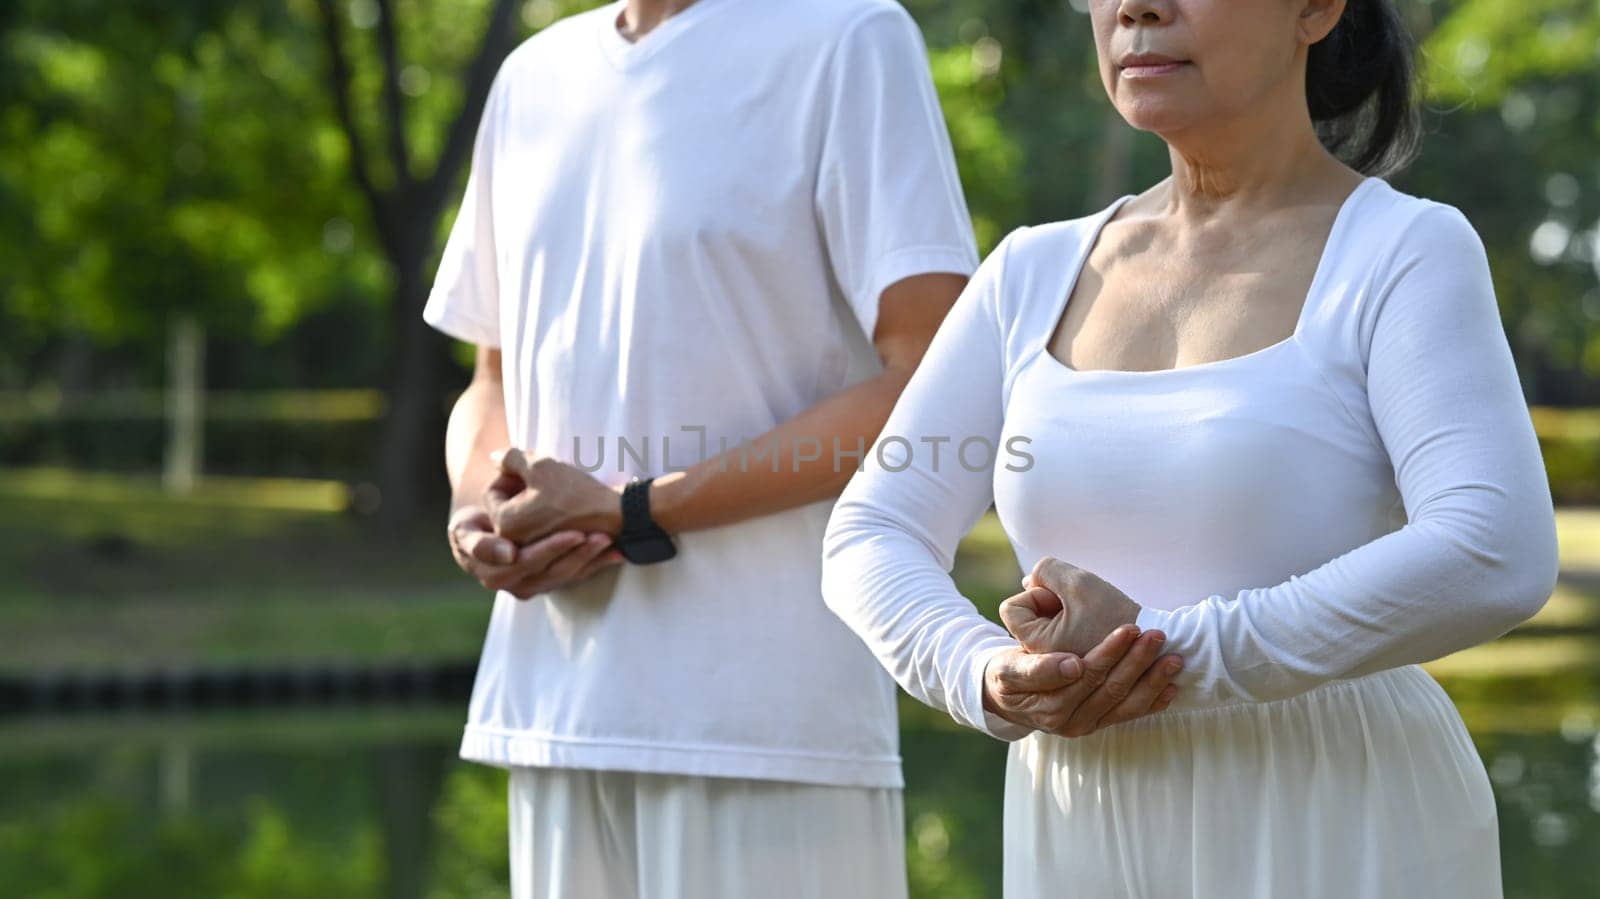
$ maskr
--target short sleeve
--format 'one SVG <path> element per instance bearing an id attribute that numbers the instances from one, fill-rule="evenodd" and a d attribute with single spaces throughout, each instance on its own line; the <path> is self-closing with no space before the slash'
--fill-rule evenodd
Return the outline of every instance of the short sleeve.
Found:
<path id="1" fill-rule="evenodd" d="M 500 346 L 498 277 L 493 226 L 493 194 L 492 147 L 496 120 L 502 113 L 499 103 L 503 78 L 497 78 L 485 105 L 475 140 L 466 187 L 422 314 L 429 326 L 458 339 L 490 348 Z"/>
<path id="2" fill-rule="evenodd" d="M 931 76 L 926 48 L 915 22 L 898 3 L 876 5 L 848 25 L 831 57 L 824 85 L 821 148 L 814 203 L 836 281 L 868 338 L 874 334 L 881 292 L 896 281 L 919 273 L 942 272 L 971 275 L 978 263 L 975 239 L 959 180 L 952 146 Z"/>
<path id="3" fill-rule="evenodd" d="M 1015 741 L 1032 730 L 999 718 L 983 708 L 982 680 L 989 659 L 1018 645 L 1002 627 L 983 617 L 950 577 L 958 543 L 991 505 L 993 471 L 1003 424 L 1002 394 L 1006 363 L 1000 316 L 1001 271 L 1012 239 L 1009 235 L 986 259 L 949 312 L 892 411 L 874 448 L 835 504 L 823 541 L 823 595 L 828 607 L 862 638 L 883 666 L 911 696 L 997 738 Z M 985 441 L 993 451 L 986 466 L 957 454 L 966 441 Z"/>

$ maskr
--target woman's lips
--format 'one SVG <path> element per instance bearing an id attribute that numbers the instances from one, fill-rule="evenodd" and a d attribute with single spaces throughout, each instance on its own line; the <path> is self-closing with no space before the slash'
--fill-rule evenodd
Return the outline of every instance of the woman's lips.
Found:
<path id="1" fill-rule="evenodd" d="M 1188 64 L 1185 62 L 1162 62 L 1125 65 L 1120 69 L 1123 77 L 1135 79 L 1157 77 L 1167 75 L 1177 71 Z"/>

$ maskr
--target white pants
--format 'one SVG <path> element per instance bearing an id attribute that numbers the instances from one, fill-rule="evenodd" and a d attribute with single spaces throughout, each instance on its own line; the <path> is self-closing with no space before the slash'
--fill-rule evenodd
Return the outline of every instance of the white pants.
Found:
<path id="1" fill-rule="evenodd" d="M 907 895 L 902 794 L 900 789 L 837 787 L 757 780 L 551 768 L 512 767 L 508 784 L 512 899 L 902 899 Z"/>

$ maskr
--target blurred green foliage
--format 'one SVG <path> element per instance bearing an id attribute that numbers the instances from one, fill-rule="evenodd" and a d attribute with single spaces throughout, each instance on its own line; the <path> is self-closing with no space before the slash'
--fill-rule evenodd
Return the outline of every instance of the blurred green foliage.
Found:
<path id="1" fill-rule="evenodd" d="M 1424 78 L 1431 98 L 1467 102 L 1480 107 L 1498 107 L 1514 91 L 1532 83 L 1571 76 L 1593 78 L 1600 63 L 1600 6 L 1585 0 L 1526 0 L 1514 4 L 1499 0 L 1466 0 L 1449 6 L 1449 12 L 1428 39 Z"/>
<path id="2" fill-rule="evenodd" d="M 103 796 L 87 795 L 53 807 L 39 819 L 0 825 L 0 869 L 6 870 L 8 895 L 45 899 L 156 895 L 202 899 L 325 899 L 330 896 L 374 895 L 384 861 L 371 824 L 342 845 L 329 845 L 293 828 L 280 809 L 266 801 L 249 802 L 242 814 L 219 821 L 216 816 L 154 816 L 127 802 Z"/>
<path id="3" fill-rule="evenodd" d="M 78 379 L 91 385 L 160 383 L 163 322 L 176 309 L 200 314 L 225 352 L 213 354 L 211 379 L 222 386 L 381 386 L 388 339 L 383 317 L 393 279 L 357 187 L 334 109 L 315 0 L 266 2 L 15 0 L 0 12 L 0 346 L 0 387 Z M 1600 219 L 1600 7 L 1591 1 L 1400 0 L 1424 43 L 1430 135 L 1423 159 L 1396 184 L 1463 207 L 1489 243 L 1509 327 L 1534 402 L 1595 402 L 1600 349 L 1596 222 Z M 981 245 L 986 250 L 1015 225 L 1083 214 L 1117 194 L 1150 184 L 1166 174 L 1165 148 L 1152 136 L 1127 134 L 1103 98 L 1082 0 L 907 1 L 925 32 Z M 421 172 L 431 165 L 461 96 L 460 67 L 475 45 L 489 0 L 395 0 L 408 165 Z M 358 127 L 370 147 L 391 138 L 379 105 L 383 74 L 375 47 L 376 0 L 340 0 Z M 517 19 L 522 36 L 591 3 L 529 0 Z M 370 161 L 374 182 L 393 182 L 393 158 L 379 153 Z"/>

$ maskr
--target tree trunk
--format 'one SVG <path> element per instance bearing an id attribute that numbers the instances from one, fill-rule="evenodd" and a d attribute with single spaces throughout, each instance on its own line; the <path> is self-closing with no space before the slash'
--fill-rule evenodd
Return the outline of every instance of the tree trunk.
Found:
<path id="1" fill-rule="evenodd" d="M 447 342 L 423 321 L 420 315 L 427 295 L 425 278 L 415 253 L 405 259 L 393 260 L 396 282 L 391 321 L 392 350 L 388 386 L 388 409 L 383 423 L 377 463 L 380 497 L 379 530 L 387 536 L 403 535 L 431 515 L 443 515 L 448 503 L 448 482 L 443 463 L 443 444 L 446 416 L 443 400 L 443 376 L 447 369 Z"/>
<path id="2" fill-rule="evenodd" d="M 388 899 L 418 899 L 426 895 L 433 844 L 433 810 L 442 788 L 447 766 L 454 754 L 431 744 L 402 743 L 382 746 L 376 752 L 380 825 L 384 847 L 385 865 L 383 895 Z"/>
<path id="3" fill-rule="evenodd" d="M 165 454 L 164 485 L 169 492 L 185 494 L 194 490 L 202 468 L 203 447 L 204 359 L 204 333 L 194 316 L 182 315 L 174 320 L 169 333 L 167 406 L 168 430 Z"/>
<path id="4" fill-rule="evenodd" d="M 479 46 L 464 71 L 465 95 L 455 120 L 450 123 L 433 172 L 425 177 L 414 172 L 406 136 L 400 57 L 392 2 L 378 0 L 376 36 L 382 71 L 387 161 L 394 174 L 389 184 L 379 184 L 369 164 L 352 94 L 353 69 L 346 58 L 343 20 L 336 0 L 319 0 L 333 106 L 348 144 L 352 175 L 366 199 L 381 245 L 395 277 L 390 336 L 389 405 L 376 458 L 379 499 L 378 529 L 389 536 L 405 533 L 427 516 L 443 515 L 448 503 L 448 483 L 444 472 L 442 445 L 446 418 L 441 379 L 447 368 L 447 343 L 421 320 L 429 283 L 424 269 L 446 201 L 456 192 L 459 172 L 467 166 L 485 103 L 498 67 L 518 38 L 514 15 L 521 5 L 517 0 L 494 0 Z"/>

